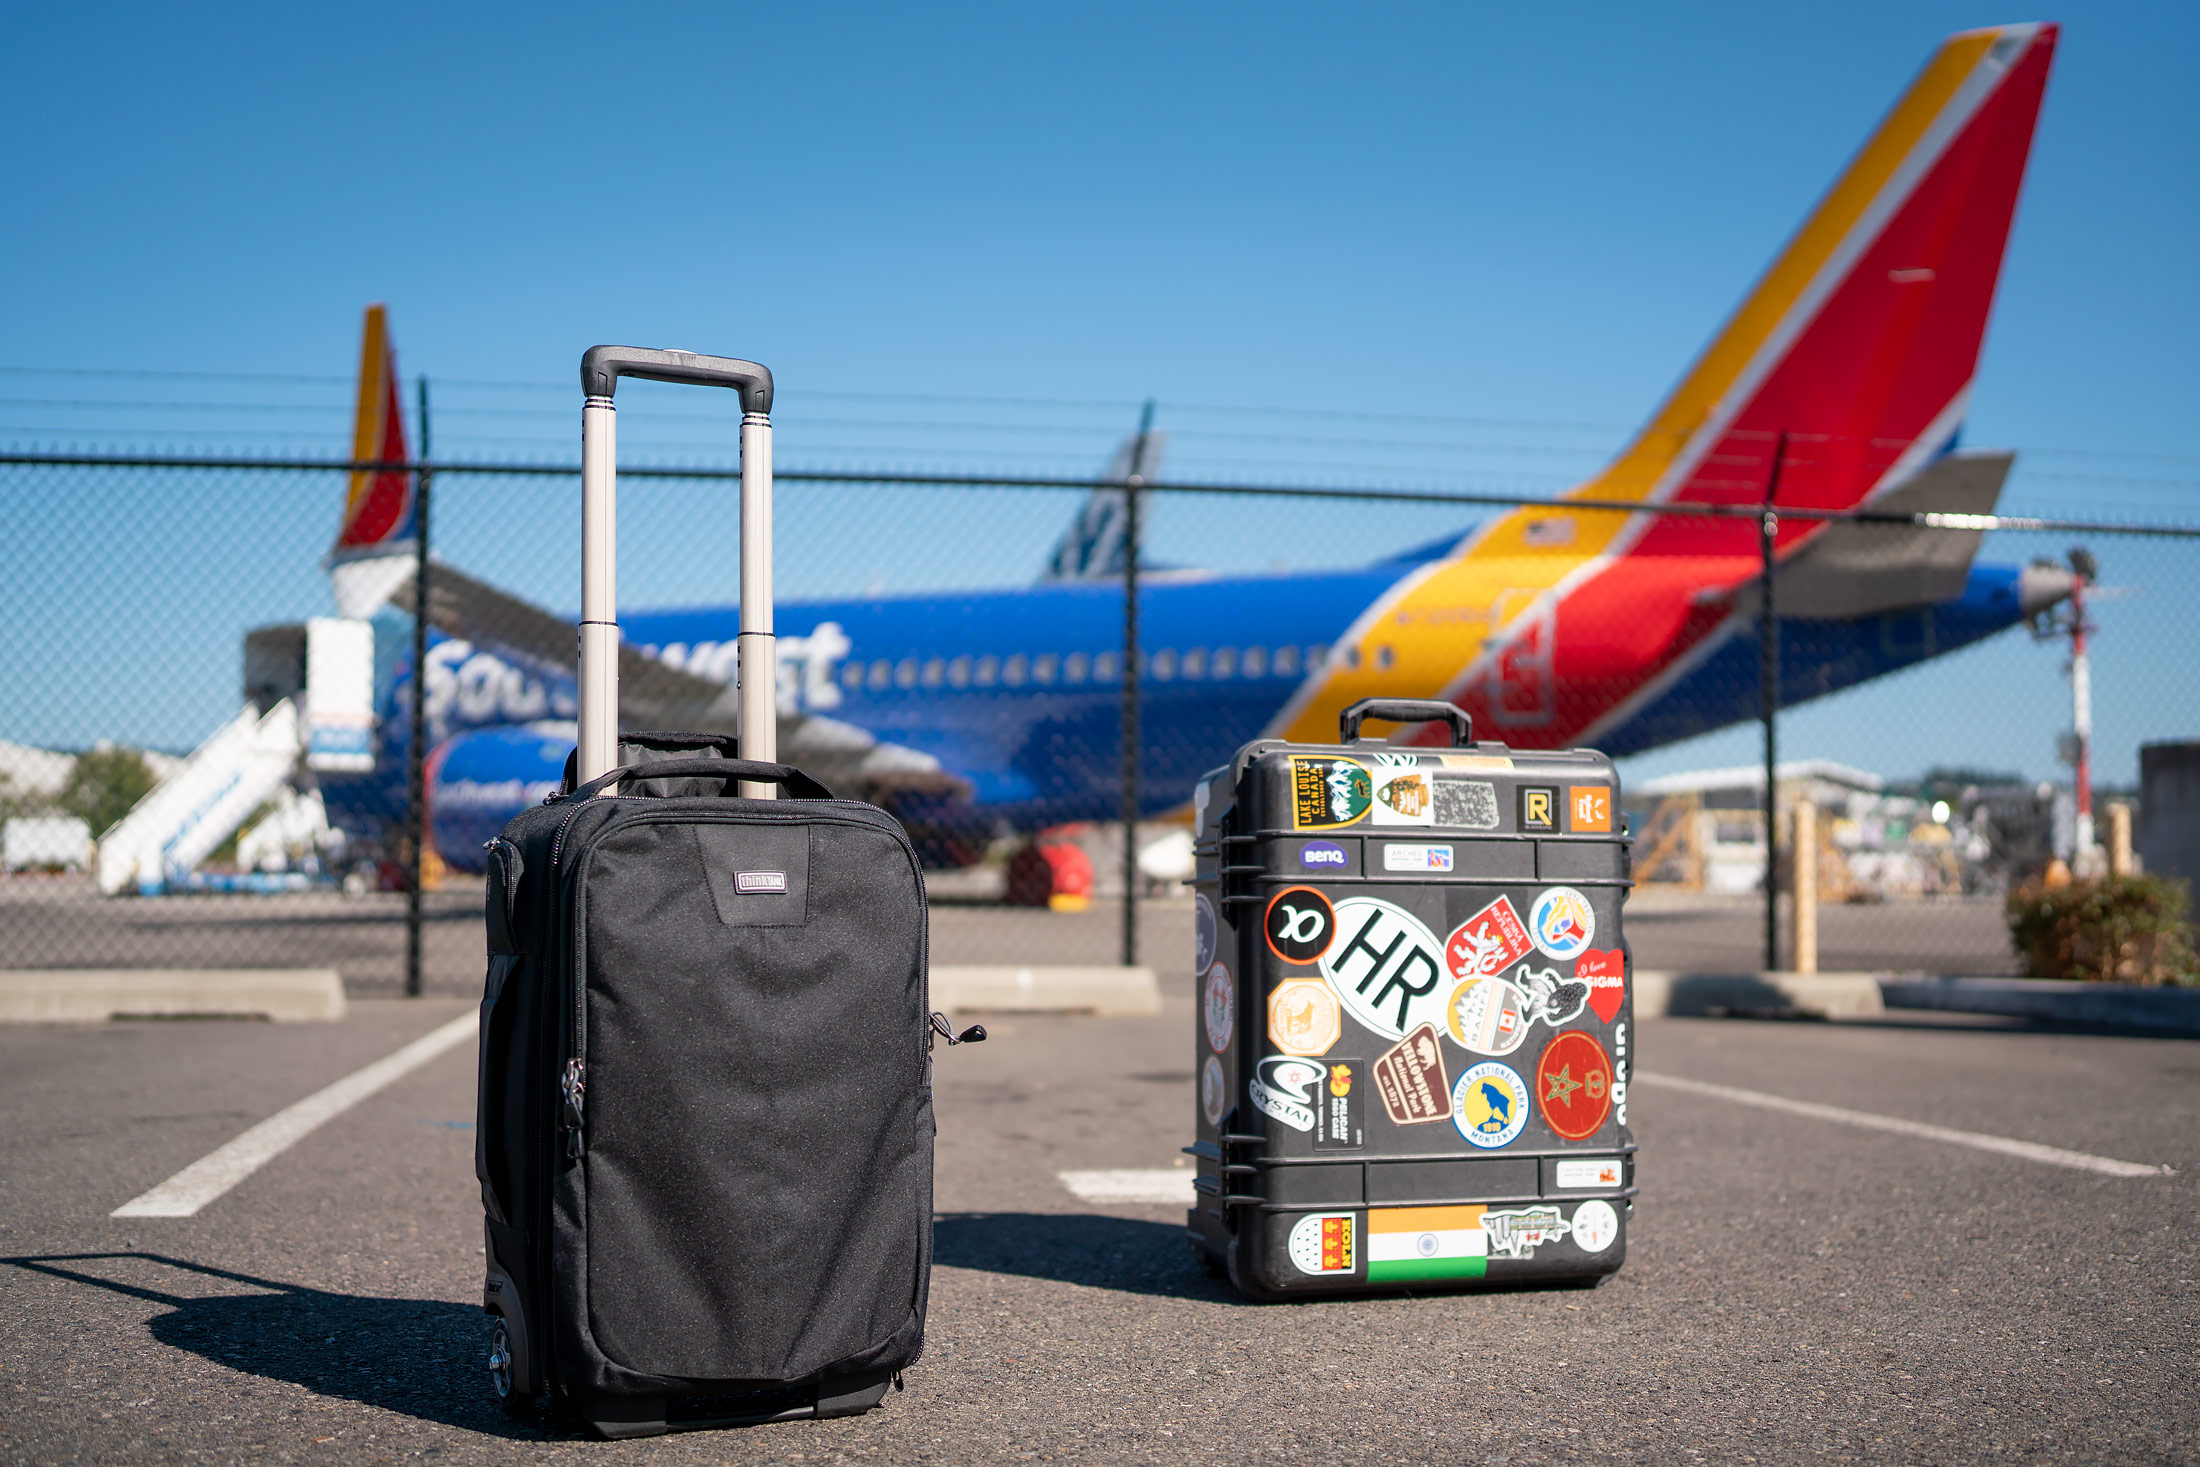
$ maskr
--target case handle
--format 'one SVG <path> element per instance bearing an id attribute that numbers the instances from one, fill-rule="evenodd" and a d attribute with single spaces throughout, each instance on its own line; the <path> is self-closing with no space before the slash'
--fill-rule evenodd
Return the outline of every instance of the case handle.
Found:
<path id="1" fill-rule="evenodd" d="M 566 799 L 572 801 L 587 800 L 626 778 L 716 778 L 782 785 L 794 799 L 827 800 L 835 798 L 827 788 L 811 776 L 791 766 L 740 759 L 696 758 L 651 761 L 615 768 L 577 787 Z"/>
<path id="2" fill-rule="evenodd" d="M 1369 718 L 1400 723 L 1443 722 L 1450 726 L 1453 748 L 1472 743 L 1472 727 L 1469 715 L 1451 703 L 1434 700 L 1383 698 L 1364 698 L 1345 708 L 1340 715 L 1340 733 L 1343 742 L 1350 743 L 1358 739 L 1362 721 Z"/>
<path id="3" fill-rule="evenodd" d="M 743 412 L 770 414 L 774 389 L 770 369 L 751 361 L 703 355 L 676 349 L 652 349 L 600 344 L 585 351 L 580 372 L 585 395 L 609 398 L 614 397 L 617 377 L 624 376 L 688 385 L 729 387 L 739 392 Z"/>

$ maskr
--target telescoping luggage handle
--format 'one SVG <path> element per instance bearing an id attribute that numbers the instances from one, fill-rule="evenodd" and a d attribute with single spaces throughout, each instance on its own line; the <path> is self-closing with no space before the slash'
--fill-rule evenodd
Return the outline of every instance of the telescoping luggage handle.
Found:
<path id="1" fill-rule="evenodd" d="M 619 376 L 737 390 L 743 411 L 741 426 L 739 679 L 737 724 L 740 752 L 766 764 L 776 757 L 776 663 L 773 628 L 771 520 L 771 372 L 758 363 L 681 351 L 598 345 L 583 355 L 583 588 L 580 633 L 580 715 L 576 774 L 588 783 L 613 770 L 618 746 L 618 628 L 616 618 L 615 389 Z M 744 781 L 740 793 L 749 798 L 773 798 L 774 783 Z"/>
<path id="2" fill-rule="evenodd" d="M 1472 741 L 1471 720 L 1468 714 L 1448 702 L 1414 699 L 1368 698 L 1357 701 L 1344 709 L 1340 716 L 1341 741 L 1349 743 L 1358 739 L 1362 721 L 1369 718 L 1400 723 L 1443 722 L 1450 726 L 1453 747 L 1464 746 Z"/>

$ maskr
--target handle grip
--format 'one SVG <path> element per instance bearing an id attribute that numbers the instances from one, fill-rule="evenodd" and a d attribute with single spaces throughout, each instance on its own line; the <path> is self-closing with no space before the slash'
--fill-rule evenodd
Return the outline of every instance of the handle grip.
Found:
<path id="1" fill-rule="evenodd" d="M 1472 742 L 1472 729 L 1470 716 L 1451 703 L 1433 700 L 1382 698 L 1365 698 L 1342 710 L 1340 717 L 1341 740 L 1348 743 L 1357 740 L 1362 721 L 1369 718 L 1400 723 L 1445 722 L 1451 728 L 1453 748 Z"/>
<path id="2" fill-rule="evenodd" d="M 617 377 L 624 376 L 689 385 L 729 387 L 738 390 L 744 413 L 770 414 L 774 390 L 770 369 L 750 361 L 702 355 L 682 350 L 599 345 L 585 351 L 580 372 L 585 395 L 608 398 L 614 396 Z"/>
<path id="3" fill-rule="evenodd" d="M 784 785 L 790 796 L 797 799 L 826 800 L 835 798 L 827 788 L 811 776 L 791 766 L 740 759 L 694 758 L 650 761 L 615 768 L 577 787 L 566 799 L 574 802 L 591 798 L 626 778 L 721 778 L 725 780 Z"/>

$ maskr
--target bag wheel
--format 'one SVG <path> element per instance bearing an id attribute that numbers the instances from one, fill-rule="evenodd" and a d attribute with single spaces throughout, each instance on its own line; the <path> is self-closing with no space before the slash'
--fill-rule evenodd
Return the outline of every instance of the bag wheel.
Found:
<path id="1" fill-rule="evenodd" d="M 492 1389 L 502 1410 L 508 1415 L 517 1417 L 531 1414 L 535 1404 L 533 1396 L 518 1391 L 515 1385 L 510 1333 L 505 1320 L 499 1315 L 495 1318 L 487 1361 Z"/>

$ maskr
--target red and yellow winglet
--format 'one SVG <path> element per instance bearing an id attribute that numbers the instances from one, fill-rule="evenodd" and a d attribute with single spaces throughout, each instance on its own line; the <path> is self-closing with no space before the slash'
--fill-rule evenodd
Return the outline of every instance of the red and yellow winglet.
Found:
<path id="1" fill-rule="evenodd" d="M 1564 498 L 1645 502 L 1760 503 L 1782 441 L 1778 501 L 1787 507 L 1844 508 L 1859 504 L 1949 448 L 1960 426 L 2056 40 L 2056 26 L 2030 23 L 1962 33 L 1945 42 L 1639 434 L 1606 469 Z M 1727 613 L 1704 596 L 1755 573 L 1755 527 L 1751 522 L 1542 507 L 1517 509 L 1481 526 L 1450 556 L 1403 580 L 1361 616 L 1269 730 L 1302 742 L 1334 738 L 1339 709 L 1364 696 L 1444 696 L 1470 711 L 1480 729 L 1524 746 L 1565 746 L 1610 725 L 1687 658 Z M 1783 554 L 1819 528 L 1789 518 L 1779 534 Z"/>
<path id="2" fill-rule="evenodd" d="M 353 462 L 404 462 L 408 458 L 402 405 L 393 344 L 388 337 L 385 305 L 375 303 L 366 308 L 352 454 Z M 329 558 L 331 564 L 368 555 L 383 555 L 409 547 L 418 532 L 411 476 L 398 470 L 361 470 L 351 472 L 341 525 Z"/>

